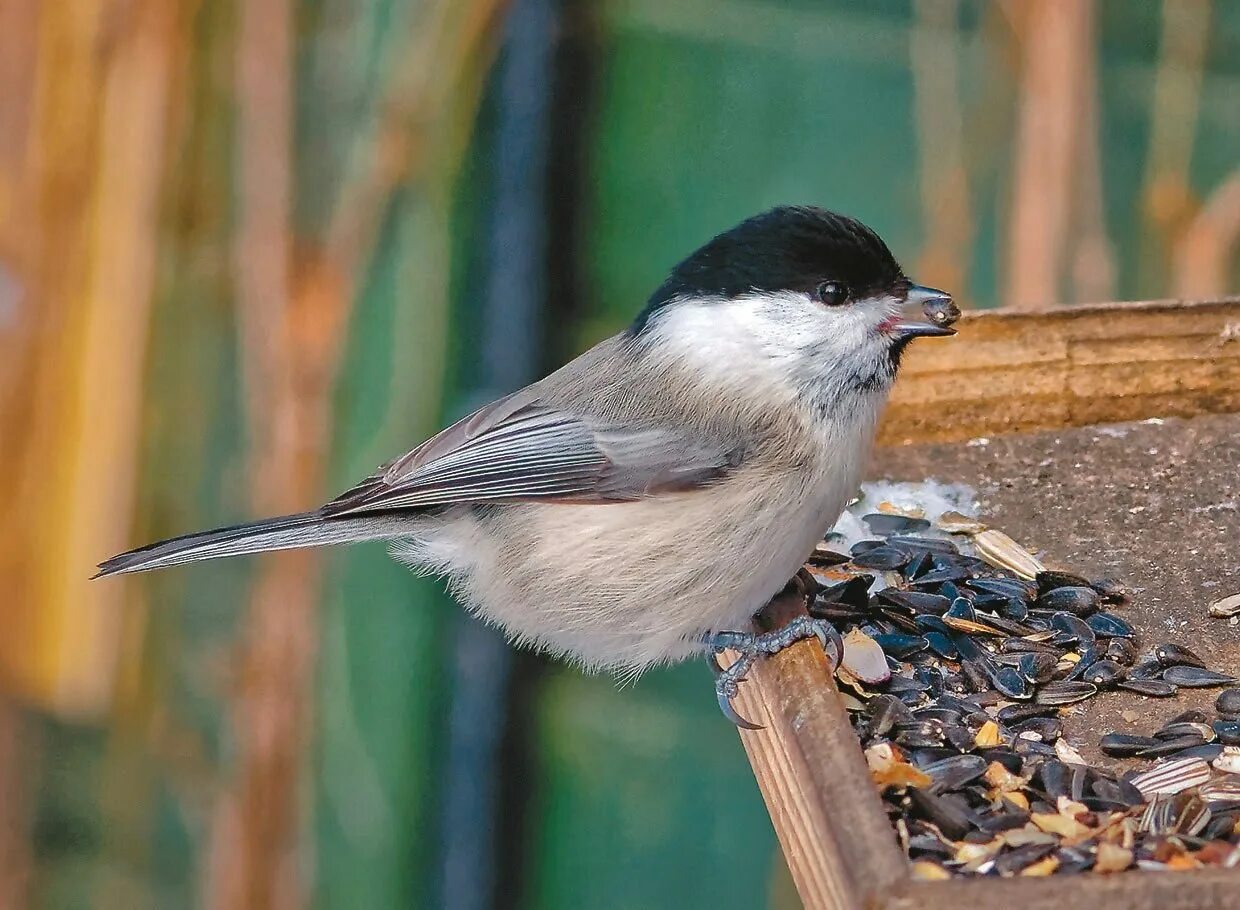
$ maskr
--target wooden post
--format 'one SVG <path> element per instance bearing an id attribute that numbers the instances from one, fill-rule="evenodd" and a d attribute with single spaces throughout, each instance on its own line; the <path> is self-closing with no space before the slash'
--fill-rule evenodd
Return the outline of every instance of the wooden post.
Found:
<path id="1" fill-rule="evenodd" d="M 741 715 L 765 727 L 759 730 L 739 732 L 771 817 L 796 887 L 806 907 L 828 910 L 861 910 L 907 876 L 907 865 L 896 842 L 834 684 L 832 669 L 817 639 L 801 642 L 768 659 L 758 661 L 734 702 Z M 763 622 L 776 629 L 804 611 L 803 599 L 794 593 L 775 600 L 762 615 Z"/>

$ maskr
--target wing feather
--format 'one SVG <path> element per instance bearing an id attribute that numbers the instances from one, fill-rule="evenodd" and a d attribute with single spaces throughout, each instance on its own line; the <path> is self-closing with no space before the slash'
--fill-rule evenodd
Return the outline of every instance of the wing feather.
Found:
<path id="1" fill-rule="evenodd" d="M 321 510 L 326 516 L 424 508 L 453 504 L 532 500 L 584 502 L 611 502 L 631 500 L 669 490 L 684 490 L 715 480 L 741 460 L 737 448 L 664 430 L 629 430 L 612 422 L 551 407 L 525 392 L 504 398 L 464 418 L 335 499 Z"/>

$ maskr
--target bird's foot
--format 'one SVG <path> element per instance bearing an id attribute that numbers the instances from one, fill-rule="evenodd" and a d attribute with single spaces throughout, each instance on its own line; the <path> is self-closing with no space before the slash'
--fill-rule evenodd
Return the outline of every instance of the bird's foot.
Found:
<path id="1" fill-rule="evenodd" d="M 828 621 L 803 615 L 794 618 L 782 628 L 764 633 L 722 631 L 709 634 L 703 640 L 710 649 L 708 661 L 714 672 L 717 698 L 722 713 L 737 726 L 744 729 L 761 729 L 761 725 L 750 722 L 738 713 L 732 703 L 739 690 L 739 684 L 759 657 L 772 655 L 801 640 L 812 637 L 818 638 L 834 670 L 843 656 L 843 641 L 838 631 Z M 740 653 L 738 659 L 725 669 L 719 664 L 718 655 L 727 648 Z"/>

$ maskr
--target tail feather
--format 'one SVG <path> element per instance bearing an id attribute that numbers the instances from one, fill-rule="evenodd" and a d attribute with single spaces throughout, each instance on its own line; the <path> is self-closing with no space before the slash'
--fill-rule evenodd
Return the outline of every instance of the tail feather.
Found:
<path id="1" fill-rule="evenodd" d="M 306 512 L 190 534 L 161 541 L 114 556 L 99 565 L 95 578 L 167 567 L 195 561 L 275 550 L 398 537 L 411 533 L 408 524 L 387 517 L 327 519 L 317 512 Z"/>

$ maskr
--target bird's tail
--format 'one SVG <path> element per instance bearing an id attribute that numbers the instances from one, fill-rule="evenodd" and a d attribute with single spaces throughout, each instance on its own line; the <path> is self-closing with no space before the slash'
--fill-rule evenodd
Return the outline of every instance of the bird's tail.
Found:
<path id="1" fill-rule="evenodd" d="M 327 518 L 316 512 L 307 512 L 257 521 L 245 524 L 200 532 L 161 541 L 114 556 L 99 565 L 96 577 L 131 573 L 172 566 L 195 561 L 275 550 L 307 547 L 406 536 L 411 530 L 409 524 L 388 516 L 341 518 Z"/>

